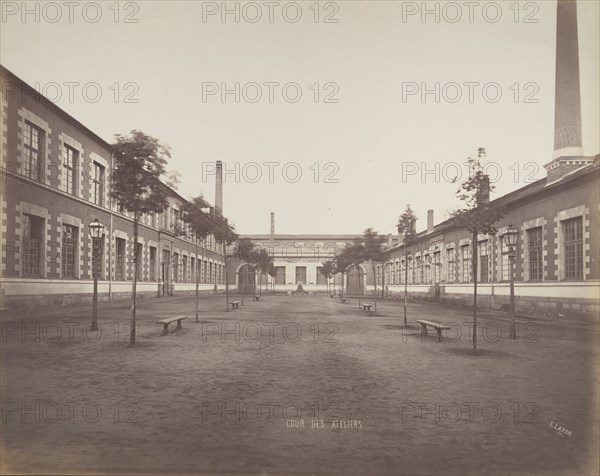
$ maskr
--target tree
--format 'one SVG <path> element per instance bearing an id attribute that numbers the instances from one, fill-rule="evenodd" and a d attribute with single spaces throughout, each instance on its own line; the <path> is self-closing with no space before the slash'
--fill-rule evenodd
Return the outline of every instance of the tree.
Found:
<path id="1" fill-rule="evenodd" d="M 320 273 L 326 277 L 327 291 L 330 296 L 331 296 L 330 287 L 330 280 L 333 275 L 334 270 L 335 266 L 334 262 L 330 260 L 322 262 L 322 267 L 320 267 Z"/>
<path id="2" fill-rule="evenodd" d="M 216 212 L 213 216 L 213 233 L 216 242 L 222 245 L 223 250 L 225 273 L 226 303 L 226 308 L 229 312 L 229 282 L 227 260 L 228 256 L 227 251 L 228 247 L 238 240 L 238 235 L 235 230 L 235 227 L 228 222 L 227 218 L 223 217 L 217 209 Z"/>
<path id="3" fill-rule="evenodd" d="M 259 273 L 259 295 L 262 296 L 262 279 L 264 274 L 266 274 L 269 268 L 269 265 L 272 265 L 271 259 L 266 249 L 262 248 L 258 253 L 257 261 L 256 266 L 257 270 Z"/>
<path id="4" fill-rule="evenodd" d="M 402 244 L 404 251 L 404 265 L 405 269 L 404 284 L 404 327 L 407 328 L 407 293 L 408 271 L 408 256 L 409 246 L 414 243 L 416 235 L 416 230 L 415 226 L 416 222 L 416 216 L 409 203 L 407 204 L 405 210 L 402 215 L 400 215 L 397 226 L 398 232 L 403 238 Z"/>
<path id="5" fill-rule="evenodd" d="M 478 256 L 478 234 L 493 234 L 497 231 L 494 225 L 504 214 L 502 207 L 496 204 L 490 203 L 489 194 L 493 188 L 490 184 L 489 177 L 485 173 L 481 162 L 486 154 L 484 148 L 479 148 L 476 157 L 468 157 L 468 163 L 470 172 L 469 176 L 460 186 L 456 193 L 457 197 L 463 202 L 464 206 L 456 210 L 452 214 L 454 224 L 469 231 L 471 235 L 472 276 L 473 280 L 473 349 L 477 350 L 477 306 Z"/>
<path id="6" fill-rule="evenodd" d="M 351 265 L 352 267 L 352 262 L 349 258 L 347 254 L 342 251 L 334 257 L 335 269 L 334 268 L 335 274 L 341 273 L 341 284 L 340 299 L 344 294 L 344 277 Z"/>
<path id="7" fill-rule="evenodd" d="M 272 282 L 273 284 L 276 276 L 276 269 L 273 261 L 271 260 L 266 270 L 267 274 L 272 277 Z M 267 294 L 268 292 L 268 286 L 267 288 Z"/>
<path id="8" fill-rule="evenodd" d="M 364 232 L 363 238 L 364 252 L 363 256 L 365 261 L 370 261 L 372 265 L 372 268 L 375 279 L 375 284 L 374 293 L 375 297 L 374 301 L 375 309 L 375 313 L 377 310 L 377 290 L 376 267 L 376 263 L 382 263 L 385 259 L 385 254 L 383 249 L 383 245 L 386 239 L 384 236 L 380 236 L 377 232 L 371 228 L 367 228 Z M 382 268 L 382 289 L 384 289 L 384 274 Z"/>
<path id="9" fill-rule="evenodd" d="M 185 202 L 182 206 L 181 210 L 182 214 L 182 220 L 188 225 L 191 230 L 191 236 L 194 240 L 196 248 L 196 258 L 198 254 L 198 246 L 200 239 L 206 238 L 211 232 L 214 226 L 213 222 L 210 218 L 210 215 L 205 214 L 202 209 L 210 208 L 209 205 L 202 196 L 192 198 L 191 202 Z M 199 322 L 199 286 L 200 266 L 196 266 L 195 286 L 196 304 L 196 322 Z M 183 229 L 180 233 L 187 235 Z"/>
<path id="10" fill-rule="evenodd" d="M 360 292 L 361 286 L 360 275 L 361 277 L 360 269 L 360 265 L 366 260 L 365 253 L 365 248 L 364 243 L 360 240 L 355 240 L 353 245 L 344 249 L 341 253 L 344 255 L 347 262 L 350 263 L 351 267 L 354 267 L 357 273 L 357 286 Z M 359 308 L 362 295 L 362 291 L 359 294 Z"/>
<path id="11" fill-rule="evenodd" d="M 243 238 L 237 242 L 237 246 L 236 255 L 239 259 L 245 263 L 244 279 L 242 283 L 242 306 L 244 303 L 245 292 L 248 270 L 252 263 L 258 263 L 259 252 L 255 248 L 255 244 L 250 240 L 246 238 Z M 254 273 L 254 266 L 253 271 Z"/>
<path id="12" fill-rule="evenodd" d="M 132 288 L 131 325 L 130 343 L 135 345 L 136 335 L 136 301 L 137 279 L 139 271 L 138 241 L 140 217 L 144 214 L 161 213 L 168 205 L 167 199 L 168 189 L 160 180 L 165 172 L 165 166 L 170 155 L 170 149 L 162 144 L 155 138 L 147 135 L 140 131 L 133 130 L 127 135 L 115 135 L 116 142 L 112 145 L 114 157 L 114 166 L 111 195 L 120 207 L 133 215 L 133 256 L 134 270 Z"/>

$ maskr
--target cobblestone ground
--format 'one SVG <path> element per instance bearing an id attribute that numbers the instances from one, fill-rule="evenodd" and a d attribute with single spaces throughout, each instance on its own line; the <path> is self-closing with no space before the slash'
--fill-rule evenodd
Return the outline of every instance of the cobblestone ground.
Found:
<path id="1" fill-rule="evenodd" d="M 482 313 L 478 355 L 473 354 L 469 337 L 470 310 L 426 304 L 410 304 L 409 321 L 425 318 L 453 324 L 445 339 L 437 344 L 431 335 L 425 342 L 417 332 L 400 329 L 402 306 L 396 302 L 378 303 L 378 315 L 370 316 L 358 309 L 356 301 L 344 304 L 328 297 L 268 296 L 257 302 L 246 301 L 240 309 L 226 313 L 224 296 L 202 298 L 200 323 L 193 322 L 194 298 L 141 299 L 138 314 L 138 345 L 125 346 L 129 319 L 127 302 L 103 303 L 100 310 L 101 335 L 89 331 L 89 307 L 82 306 L 39 312 L 28 317 L 4 316 L 2 322 L 2 463 L 4 473 L 119 473 L 386 474 L 595 474 L 598 467 L 598 322 L 520 320 L 518 341 L 508 340 L 508 321 L 504 315 Z M 181 329 L 163 337 L 155 319 L 185 313 L 190 316 Z"/>

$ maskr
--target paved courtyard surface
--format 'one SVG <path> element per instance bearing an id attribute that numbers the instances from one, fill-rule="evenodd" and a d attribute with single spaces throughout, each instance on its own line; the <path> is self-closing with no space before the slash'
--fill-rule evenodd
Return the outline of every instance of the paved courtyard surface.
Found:
<path id="1" fill-rule="evenodd" d="M 33 313 L 27 317 L 4 316 L 2 322 L 2 472 L 76 474 L 104 473 L 181 474 L 458 474 L 598 474 L 598 322 L 520 320 L 518 341 L 509 340 L 506 315 L 482 313 L 478 355 L 473 355 L 469 338 L 470 310 L 418 303 L 409 306 L 409 321 L 432 319 L 452 324 L 444 340 L 437 344 L 432 335 L 425 342 L 416 331 L 400 329 L 401 303 L 389 301 L 378 304 L 378 315 L 370 316 L 358 309 L 356 300 L 346 305 L 327 297 L 269 296 L 226 313 L 223 295 L 202 298 L 200 323 L 193 322 L 194 298 L 143 299 L 138 306 L 138 345 L 127 347 L 128 303 L 102 303 L 99 315 L 101 335 L 89 330 L 89 307 L 79 306 Z M 182 328 L 162 337 L 156 318 L 188 313 Z"/>

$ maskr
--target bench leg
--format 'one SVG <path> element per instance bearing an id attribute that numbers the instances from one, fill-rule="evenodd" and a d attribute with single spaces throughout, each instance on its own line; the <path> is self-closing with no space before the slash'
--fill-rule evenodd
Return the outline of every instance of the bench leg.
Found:
<path id="1" fill-rule="evenodd" d="M 176 328 L 182 328 L 182 320 L 177 320 L 177 324 Z"/>
<path id="2" fill-rule="evenodd" d="M 427 332 L 426 325 L 422 324 L 420 324 L 421 326 L 421 337 L 422 341 L 426 341 L 427 337 Z"/>
<path id="3" fill-rule="evenodd" d="M 436 329 L 437 333 L 437 342 L 440 342 L 442 338 L 441 333 L 442 329 L 440 328 L 438 328 Z"/>
<path id="4" fill-rule="evenodd" d="M 164 328 L 163 329 L 163 335 L 167 335 L 168 333 L 168 324 L 163 324 Z"/>

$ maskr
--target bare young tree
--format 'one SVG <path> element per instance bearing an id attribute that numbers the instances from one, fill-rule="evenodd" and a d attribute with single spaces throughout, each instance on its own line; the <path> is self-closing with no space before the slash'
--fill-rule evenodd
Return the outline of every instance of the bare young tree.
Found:
<path id="1" fill-rule="evenodd" d="M 404 252 L 404 302 L 403 306 L 404 316 L 404 327 L 407 328 L 407 295 L 408 273 L 408 266 L 409 246 L 414 243 L 416 235 L 416 216 L 409 203 L 407 204 L 405 210 L 402 215 L 400 215 L 397 227 L 399 234 L 401 234 L 403 238 L 402 244 Z"/>
<path id="2" fill-rule="evenodd" d="M 456 194 L 463 203 L 463 207 L 456 210 L 452 213 L 453 221 L 457 226 L 467 230 L 471 233 L 472 276 L 473 282 L 473 349 L 477 350 L 477 292 L 478 270 L 478 234 L 492 234 L 497 231 L 494 225 L 503 215 L 504 211 L 500 205 L 490 203 L 489 195 L 493 188 L 490 184 L 489 176 L 485 174 L 482 162 L 486 155 L 484 148 L 479 148 L 476 156 L 467 158 L 470 171 L 469 177 L 461 184 Z"/>
<path id="3" fill-rule="evenodd" d="M 114 156 L 114 166 L 111 195 L 121 209 L 133 214 L 133 261 L 134 267 L 132 287 L 131 324 L 130 344 L 135 344 L 136 338 L 136 303 L 137 281 L 139 270 L 138 242 L 139 230 L 139 222 L 142 215 L 162 212 L 167 206 L 168 188 L 160 181 L 165 172 L 165 166 L 170 155 L 170 150 L 155 138 L 133 129 L 128 135 L 115 135 L 116 142 L 112 145 Z"/>

